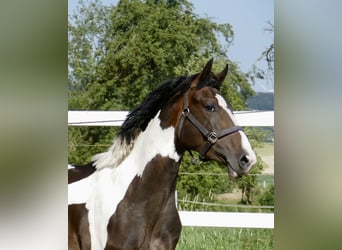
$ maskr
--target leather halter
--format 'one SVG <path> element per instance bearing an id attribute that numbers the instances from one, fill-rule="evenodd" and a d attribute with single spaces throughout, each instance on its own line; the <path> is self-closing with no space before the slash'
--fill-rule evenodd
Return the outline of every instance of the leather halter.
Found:
<path id="1" fill-rule="evenodd" d="M 181 141 L 181 134 L 185 119 L 188 119 L 201 133 L 206 139 L 206 143 L 205 145 L 200 152 L 199 158 L 202 161 L 206 159 L 205 156 L 206 154 L 215 143 L 220 139 L 234 133 L 238 131 L 243 131 L 243 128 L 239 126 L 235 126 L 233 127 L 227 128 L 218 132 L 214 131 L 210 131 L 205 128 L 191 113 L 188 102 L 188 91 L 184 94 L 183 99 L 183 108 L 178 130 L 178 139 L 180 143 Z M 192 157 L 192 153 L 189 149 L 190 156 Z"/>

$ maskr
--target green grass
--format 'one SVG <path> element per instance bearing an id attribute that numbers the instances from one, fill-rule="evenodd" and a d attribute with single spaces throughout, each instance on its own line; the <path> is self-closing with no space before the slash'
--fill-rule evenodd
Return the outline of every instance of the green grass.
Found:
<path id="1" fill-rule="evenodd" d="M 269 250 L 274 249 L 274 229 L 261 229 L 237 228 L 239 229 L 231 228 L 215 228 L 193 227 L 183 227 L 181 237 L 179 240 L 176 250 L 206 250 L 210 249 L 221 250 L 233 250 L 237 249 L 246 250 Z"/>

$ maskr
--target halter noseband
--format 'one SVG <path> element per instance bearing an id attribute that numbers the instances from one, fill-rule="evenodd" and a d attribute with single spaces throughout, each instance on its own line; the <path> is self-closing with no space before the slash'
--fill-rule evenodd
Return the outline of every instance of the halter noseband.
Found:
<path id="1" fill-rule="evenodd" d="M 220 139 L 234 133 L 238 131 L 243 131 L 243 128 L 239 126 L 236 126 L 222 130 L 218 132 L 214 131 L 209 131 L 191 114 L 188 102 L 188 91 L 184 94 L 183 99 L 183 108 L 178 130 L 178 137 L 179 143 L 181 140 L 181 133 L 184 123 L 185 119 L 188 119 L 201 133 L 206 139 L 207 140 L 205 145 L 201 151 L 199 157 L 201 161 L 205 160 L 205 154 L 208 152 L 212 145 L 213 145 Z M 192 153 L 189 149 L 190 156 L 192 157 Z"/>

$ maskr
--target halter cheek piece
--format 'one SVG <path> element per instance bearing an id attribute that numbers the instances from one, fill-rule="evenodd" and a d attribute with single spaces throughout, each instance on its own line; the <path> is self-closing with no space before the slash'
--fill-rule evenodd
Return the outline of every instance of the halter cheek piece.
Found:
<path id="1" fill-rule="evenodd" d="M 181 134 L 185 119 L 188 119 L 201 133 L 206 139 L 206 143 L 200 152 L 199 159 L 200 157 L 200 161 L 202 161 L 206 160 L 206 156 L 205 158 L 206 153 L 210 150 L 211 146 L 213 145 L 220 139 L 234 133 L 238 131 L 243 131 L 243 128 L 239 126 L 236 126 L 222 130 L 218 132 L 214 131 L 209 131 L 191 114 L 188 102 L 188 92 L 186 92 L 183 97 L 184 101 L 183 105 L 184 105 L 181 118 L 180 121 L 178 131 L 178 140 L 181 141 Z M 192 159 L 192 162 L 195 163 L 195 161 L 193 158 L 191 151 L 189 150 L 190 155 Z"/>

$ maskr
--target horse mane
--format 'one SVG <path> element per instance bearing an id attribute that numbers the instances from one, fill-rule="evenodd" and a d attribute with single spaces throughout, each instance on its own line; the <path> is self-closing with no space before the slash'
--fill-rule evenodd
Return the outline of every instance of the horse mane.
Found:
<path id="1" fill-rule="evenodd" d="M 196 74 L 188 77 L 182 76 L 162 82 L 157 88 L 149 93 L 144 99 L 141 104 L 130 111 L 119 130 L 118 135 L 114 138 L 112 146 L 106 152 L 95 155 L 92 160 L 97 169 L 108 167 L 116 167 L 122 162 L 131 151 L 134 145 L 134 141 L 141 132 L 145 130 L 150 120 L 154 118 L 158 112 L 171 102 L 182 96 L 190 87 L 192 82 L 198 74 Z M 202 88 L 206 86 L 210 86 L 215 88 L 219 88 L 216 76 L 211 72 L 209 80 L 198 83 L 197 88 Z"/>
<path id="2" fill-rule="evenodd" d="M 125 140 L 129 144 L 132 139 L 135 139 L 137 130 L 144 131 L 148 124 L 151 119 L 154 118 L 158 111 L 162 109 L 168 104 L 184 94 L 189 88 L 192 82 L 198 74 L 196 74 L 188 77 L 182 76 L 174 79 L 168 80 L 159 85 L 156 89 L 148 94 L 140 105 L 136 107 L 129 113 L 121 127 L 118 136 Z M 215 75 L 211 71 L 209 80 L 198 83 L 197 88 L 199 89 L 208 86 L 219 89 L 219 84 L 217 79 Z"/>
<path id="3" fill-rule="evenodd" d="M 182 96 L 186 92 L 190 85 L 193 77 L 188 77 L 182 76 L 177 78 L 166 81 L 161 84 L 154 90 L 147 95 L 139 106 L 135 107 L 128 115 L 121 127 L 118 135 L 124 139 L 129 143 L 133 139 L 135 139 L 137 129 L 143 131 L 145 130 L 150 120 L 154 118 L 158 111 L 164 108 L 168 104 L 172 101 L 176 99 L 177 96 Z"/>

